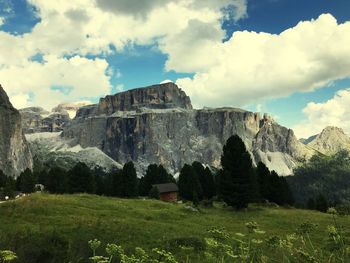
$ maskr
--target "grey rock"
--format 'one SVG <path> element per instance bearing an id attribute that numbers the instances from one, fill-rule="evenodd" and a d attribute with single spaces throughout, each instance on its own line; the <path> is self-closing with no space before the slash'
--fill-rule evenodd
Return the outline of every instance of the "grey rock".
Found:
<path id="1" fill-rule="evenodd" d="M 139 172 L 142 173 L 150 163 L 157 163 L 162 164 L 172 173 L 178 172 L 185 163 L 191 163 L 196 160 L 204 164 L 218 168 L 223 146 L 228 138 L 234 134 L 239 135 L 245 143 L 252 156 L 253 162 L 264 161 L 269 167 L 284 175 L 291 174 L 299 159 L 305 158 L 312 153 L 307 147 L 298 141 L 294 135 L 293 131 L 279 125 L 266 114 L 261 118 L 260 114 L 234 108 L 226 108 L 194 110 L 187 95 L 173 83 L 168 83 L 146 88 L 132 90 L 104 98 L 96 105 L 81 108 L 77 113 L 76 118 L 65 127 L 62 136 L 72 140 L 83 147 L 97 147 L 119 163 L 124 163 L 130 160 L 134 161 Z"/>
<path id="2" fill-rule="evenodd" d="M 22 131 L 21 116 L 19 112 L 13 107 L 6 93 L 0 85 L 0 169 L 6 174 L 12 176 L 17 176 L 23 171 L 28 168 L 32 170 L 33 164 L 32 156 L 26 140 Z"/>
<path id="3" fill-rule="evenodd" d="M 350 137 L 347 135 L 345 133 L 341 128 L 330 126 L 329 126 L 324 129 L 323 129 L 321 133 L 316 136 L 311 140 L 307 143 L 307 146 L 323 154 L 333 154 L 340 151 L 341 150 L 350 150 Z"/>

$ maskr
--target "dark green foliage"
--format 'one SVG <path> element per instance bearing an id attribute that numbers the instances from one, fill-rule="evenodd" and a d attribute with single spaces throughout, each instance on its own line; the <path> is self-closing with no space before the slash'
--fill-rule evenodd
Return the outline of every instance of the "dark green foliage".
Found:
<path id="1" fill-rule="evenodd" d="M 254 186 L 253 177 L 253 170 L 251 158 L 243 142 L 238 135 L 234 135 L 228 139 L 223 148 L 223 153 L 221 160 L 222 169 L 220 172 L 220 176 L 219 189 L 221 198 L 230 206 L 232 206 L 238 209 L 246 208 L 253 195 L 252 190 Z"/>
<path id="2" fill-rule="evenodd" d="M 259 162 L 256 169 L 257 179 L 259 186 L 259 190 L 260 196 L 261 198 L 267 200 L 270 195 L 271 188 L 269 182 L 269 178 L 271 173 L 264 163 L 260 162 Z"/>
<path id="3" fill-rule="evenodd" d="M 152 187 L 149 193 L 149 197 L 153 199 L 158 199 L 160 198 L 160 194 L 157 187 Z"/>
<path id="4" fill-rule="evenodd" d="M 69 178 L 69 190 L 67 190 L 71 193 L 95 193 L 95 180 L 94 176 L 89 168 L 86 164 L 79 162 L 68 172 Z"/>
<path id="5" fill-rule="evenodd" d="M 259 186 L 260 198 L 267 201 L 277 203 L 275 204 L 283 205 L 287 204 L 291 205 L 294 203 L 294 199 L 288 183 L 285 177 L 281 177 L 274 171 L 270 172 L 268 168 L 260 161 L 257 166 L 256 172 L 257 176 L 257 181 Z"/>
<path id="6" fill-rule="evenodd" d="M 68 193 L 69 184 L 69 180 L 67 172 L 59 167 L 54 167 L 48 171 L 47 178 L 42 182 L 45 186 L 46 190 L 47 190 L 51 193 L 55 193 L 59 194 Z"/>
<path id="7" fill-rule="evenodd" d="M 37 179 L 30 169 L 26 169 L 25 171 L 21 173 L 17 180 L 16 185 L 17 183 L 17 189 L 25 193 L 31 193 L 35 191 L 35 184 L 37 183 Z"/>
<path id="8" fill-rule="evenodd" d="M 158 166 L 157 164 L 152 164 L 148 166 L 146 173 L 140 180 L 139 189 L 139 194 L 142 196 L 147 196 L 149 193 L 152 187 L 152 185 L 156 184 L 171 183 L 175 183 L 175 180 L 172 175 L 168 174 L 168 173 L 165 168 L 161 165 Z"/>
<path id="9" fill-rule="evenodd" d="M 134 165 L 132 161 L 130 161 L 125 164 L 122 171 L 122 179 L 121 177 L 122 185 L 122 196 L 125 197 L 134 197 L 138 196 L 138 183 L 136 171 Z"/>
<path id="10" fill-rule="evenodd" d="M 198 176 L 194 169 L 191 165 L 185 164 L 181 170 L 180 173 L 178 182 L 179 192 L 180 197 L 184 198 L 186 200 L 190 200 L 192 201 L 195 196 L 198 200 L 198 197 L 202 195 L 202 191 L 201 184 L 200 184 Z"/>
<path id="11" fill-rule="evenodd" d="M 341 151 L 333 156 L 319 155 L 315 155 L 307 162 L 295 169 L 294 176 L 287 177 L 288 182 L 291 187 L 293 193 L 296 200 L 297 205 L 305 208 L 310 197 L 314 199 L 321 194 L 331 203 L 343 203 L 350 202 L 350 157 L 348 151 Z"/>
<path id="12" fill-rule="evenodd" d="M 306 207 L 311 210 L 315 210 L 316 208 L 316 204 L 314 199 L 313 198 L 309 198 L 307 202 L 307 206 Z"/>
<path id="13" fill-rule="evenodd" d="M 321 212 L 326 212 L 328 208 L 328 202 L 326 198 L 321 194 L 316 198 L 315 203 L 315 209 Z"/>
<path id="14" fill-rule="evenodd" d="M 0 169 L 0 196 L 5 196 L 14 197 L 14 192 L 16 188 L 16 182 L 13 177 L 12 177 L 5 175 Z"/>
<path id="15" fill-rule="evenodd" d="M 216 189 L 215 184 L 214 177 L 212 173 L 208 167 L 204 168 L 204 166 L 199 162 L 196 161 L 192 163 L 192 166 L 195 172 L 196 173 L 202 189 L 202 195 L 197 197 L 200 199 L 209 199 L 213 198 L 216 194 Z"/>

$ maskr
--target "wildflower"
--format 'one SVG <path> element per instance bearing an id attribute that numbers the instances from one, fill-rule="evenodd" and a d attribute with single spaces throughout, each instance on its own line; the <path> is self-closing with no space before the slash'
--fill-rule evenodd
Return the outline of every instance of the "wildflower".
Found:
<path id="1" fill-rule="evenodd" d="M 245 225 L 248 230 L 249 233 L 254 233 L 257 229 L 258 231 L 258 224 L 254 221 L 250 221 L 252 222 L 247 222 Z"/>
<path id="2" fill-rule="evenodd" d="M 337 214 L 337 210 L 333 207 L 329 207 L 331 208 L 328 208 L 327 213 L 329 214 L 336 215 Z"/>

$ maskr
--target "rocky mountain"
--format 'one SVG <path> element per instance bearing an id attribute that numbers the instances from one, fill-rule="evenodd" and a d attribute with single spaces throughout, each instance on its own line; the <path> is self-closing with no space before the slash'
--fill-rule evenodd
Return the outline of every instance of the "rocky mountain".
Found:
<path id="1" fill-rule="evenodd" d="M 92 169 L 98 168 L 105 171 L 109 171 L 123 168 L 122 165 L 118 163 L 104 153 L 96 147 L 91 147 L 83 148 L 79 145 L 72 146 L 69 140 L 65 139 L 60 136 L 61 132 L 40 132 L 42 133 L 26 134 L 27 141 L 28 141 L 32 152 L 34 156 L 35 163 L 39 166 L 43 166 L 47 167 L 58 166 L 64 169 L 69 169 L 79 162 L 83 162 Z"/>
<path id="2" fill-rule="evenodd" d="M 19 175 L 23 171 L 27 168 L 32 169 L 33 163 L 32 156 L 26 140 L 23 133 L 21 121 L 21 116 L 19 112 L 13 107 L 5 91 L 0 84 L 0 168 L 5 174 L 15 176 Z"/>
<path id="3" fill-rule="evenodd" d="M 234 108 L 220 108 L 216 109 L 206 108 L 198 110 L 192 108 L 190 98 L 172 82 L 148 87 L 135 89 L 102 98 L 98 104 L 83 107 L 78 110 L 75 118 L 64 127 L 62 137 L 66 139 L 70 139 L 72 143 L 84 147 L 96 147 L 118 162 L 123 163 L 132 159 L 140 172 L 144 171 L 149 163 L 162 163 L 169 171 L 174 173 L 180 170 L 184 163 L 190 163 L 196 160 L 214 167 L 219 167 L 221 154 L 223 145 L 231 135 L 237 134 L 243 139 L 255 162 L 262 161 L 270 168 L 283 175 L 291 174 L 300 159 L 308 158 L 314 152 L 297 140 L 292 130 L 281 126 L 268 116 Z"/>
<path id="4" fill-rule="evenodd" d="M 88 102 L 79 102 L 75 103 L 64 103 L 59 105 L 51 110 L 51 112 L 47 111 L 42 108 L 38 107 L 32 107 L 24 108 L 19 110 L 21 114 L 22 118 L 22 123 L 23 129 L 26 134 L 32 133 L 45 132 L 58 132 L 62 131 L 64 126 L 75 117 L 76 113 L 79 108 L 88 104 Z"/>
<path id="5" fill-rule="evenodd" d="M 326 154 L 333 154 L 340 151 L 341 150 L 350 150 L 350 137 L 347 135 L 345 133 L 341 128 L 336 127 L 328 126 L 319 134 L 315 136 L 310 137 L 307 141 L 306 145 L 315 150 L 321 153 Z"/>

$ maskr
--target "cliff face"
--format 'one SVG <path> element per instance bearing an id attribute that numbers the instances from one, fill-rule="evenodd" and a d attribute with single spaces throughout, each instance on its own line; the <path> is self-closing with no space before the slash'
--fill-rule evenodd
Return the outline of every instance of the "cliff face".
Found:
<path id="1" fill-rule="evenodd" d="M 140 88 L 131 90 L 114 95 L 101 98 L 97 108 L 97 114 L 105 114 L 109 115 L 117 111 L 129 111 L 139 109 L 144 107 L 148 108 L 159 109 L 165 109 L 174 108 L 178 107 L 186 109 L 192 109 L 190 98 L 180 89 L 173 83 L 166 83 L 164 84 L 155 85 L 145 88 Z"/>
<path id="2" fill-rule="evenodd" d="M 262 160 L 271 168 L 285 175 L 292 173 L 292 169 L 296 163 L 295 159 L 300 158 L 307 154 L 306 147 L 297 140 L 292 131 L 280 126 L 266 116 L 262 118 L 259 113 L 255 113 L 233 108 L 228 108 L 193 110 L 189 99 L 184 92 L 173 83 L 169 83 L 146 88 L 132 90 L 101 99 L 99 105 L 83 107 L 79 110 L 75 119 L 64 129 L 63 136 L 72 139 L 83 147 L 97 147 L 118 162 L 123 163 L 129 160 L 133 160 L 141 172 L 151 163 L 161 163 L 173 173 L 180 170 L 184 163 L 191 163 L 196 160 L 215 167 L 219 167 L 223 144 L 231 135 L 236 134 L 240 136 L 256 161 Z M 278 155 L 278 165 L 269 155 Z"/>
<path id="3" fill-rule="evenodd" d="M 22 130 L 21 119 L 20 113 L 12 106 L 7 95 L 3 89 L 0 84 L 0 168 L 5 174 L 10 175 L 16 176 L 18 175 L 27 168 L 32 169 L 33 163 L 32 156 Z"/>
<path id="4" fill-rule="evenodd" d="M 47 111 L 42 108 L 38 107 L 32 107 L 24 108 L 19 110 L 22 118 L 22 125 L 24 133 L 27 134 L 43 132 L 58 132 L 62 131 L 65 125 L 69 123 L 71 119 L 75 117 L 76 113 L 79 108 L 89 103 L 85 102 L 79 102 L 77 103 L 67 103 L 61 104 L 54 108 L 53 108 L 51 112 Z"/>

